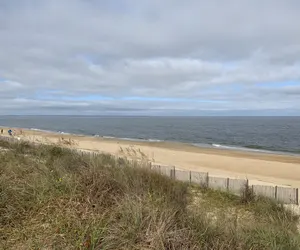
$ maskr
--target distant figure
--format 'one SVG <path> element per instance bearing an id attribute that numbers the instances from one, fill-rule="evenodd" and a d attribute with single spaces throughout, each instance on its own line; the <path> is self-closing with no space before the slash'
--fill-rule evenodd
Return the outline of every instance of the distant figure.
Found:
<path id="1" fill-rule="evenodd" d="M 3 129 L 1 129 L 1 134 L 3 134 Z"/>
<path id="2" fill-rule="evenodd" d="M 14 132 L 10 129 L 9 128 L 8 133 L 11 137 L 12 136 L 12 132 Z"/>

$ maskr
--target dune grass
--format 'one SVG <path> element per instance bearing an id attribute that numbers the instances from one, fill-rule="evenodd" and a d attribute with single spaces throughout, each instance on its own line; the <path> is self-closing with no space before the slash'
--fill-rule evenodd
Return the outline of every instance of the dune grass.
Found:
<path id="1" fill-rule="evenodd" d="M 46 145 L 34 146 L 27 143 L 9 143 L 0 140 L 0 249 L 279 249 L 299 249 L 300 243 L 297 227 L 298 218 L 278 204 L 266 199 L 242 199 L 233 195 L 189 185 L 162 176 L 138 164 L 133 164 L 125 159 L 117 159 L 105 154 L 95 156 L 81 155 L 64 148 Z"/>

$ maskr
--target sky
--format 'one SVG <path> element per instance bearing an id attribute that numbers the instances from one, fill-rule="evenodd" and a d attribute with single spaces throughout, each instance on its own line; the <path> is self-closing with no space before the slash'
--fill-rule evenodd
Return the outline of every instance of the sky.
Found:
<path id="1" fill-rule="evenodd" d="M 0 115 L 150 115 L 300 115 L 300 0 L 230 0 L 226 1 L 214 0 L 121 0 L 115 1 L 93 0 L 0 0 Z"/>

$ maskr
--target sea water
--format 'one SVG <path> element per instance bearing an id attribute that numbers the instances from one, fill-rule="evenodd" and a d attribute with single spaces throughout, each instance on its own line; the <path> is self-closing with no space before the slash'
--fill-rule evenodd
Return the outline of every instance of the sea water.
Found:
<path id="1" fill-rule="evenodd" d="M 160 141 L 170 141 L 181 142 L 195 145 L 201 147 L 208 147 L 256 151 L 275 151 L 295 153 L 300 153 L 300 117 L 140 117 L 118 116 L 114 117 L 110 116 L 0 116 L 0 126 L 8 126 L 59 132 L 62 133 L 69 133 L 111 138 L 120 138 L 126 140 L 149 141 L 155 142 Z"/>

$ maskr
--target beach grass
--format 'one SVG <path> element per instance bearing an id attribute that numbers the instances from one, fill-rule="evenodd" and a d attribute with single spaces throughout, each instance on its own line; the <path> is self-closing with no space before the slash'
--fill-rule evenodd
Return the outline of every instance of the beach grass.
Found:
<path id="1" fill-rule="evenodd" d="M 81 155 L 69 149 L 54 145 L 32 145 L 28 143 L 11 143 L 0 140 L 0 249 L 208 249 L 300 249 L 300 239 L 298 231 L 298 217 L 279 204 L 267 199 L 258 198 L 246 193 L 246 197 L 238 197 L 231 194 L 198 187 L 170 179 L 148 169 L 146 163 L 133 163 L 125 158 L 119 159 L 107 154 L 91 156 L 85 154 Z"/>

